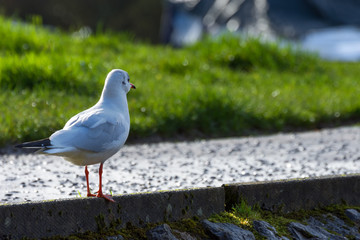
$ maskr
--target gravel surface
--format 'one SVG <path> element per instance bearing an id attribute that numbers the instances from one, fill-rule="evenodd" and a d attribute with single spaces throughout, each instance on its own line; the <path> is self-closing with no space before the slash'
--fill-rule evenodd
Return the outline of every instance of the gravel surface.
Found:
<path id="1" fill-rule="evenodd" d="M 251 137 L 172 143 L 166 143 L 127 145 L 117 154 L 108 160 L 104 165 L 103 182 L 104 192 L 115 194 L 211 186 L 220 186 L 225 183 L 245 182 L 341 174 L 355 173 L 360 172 L 360 127 L 343 127 L 334 129 L 326 129 L 319 131 L 299 133 L 281 134 L 259 137 Z M 75 166 L 61 158 L 41 155 L 27 154 L 5 153 L 0 156 L 0 161 L 2 172 L 0 176 L 0 202 L 17 202 L 52 199 L 67 198 L 85 196 L 86 190 L 84 167 Z M 98 190 L 98 165 L 89 166 L 90 176 L 90 185 L 93 190 Z"/>

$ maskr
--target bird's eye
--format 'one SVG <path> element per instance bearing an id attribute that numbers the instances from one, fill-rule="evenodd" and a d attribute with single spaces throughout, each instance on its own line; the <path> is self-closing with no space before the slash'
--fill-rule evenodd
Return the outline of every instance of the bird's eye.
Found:
<path id="1" fill-rule="evenodd" d="M 131 79 L 128 79 L 128 83 L 130 80 Z"/>

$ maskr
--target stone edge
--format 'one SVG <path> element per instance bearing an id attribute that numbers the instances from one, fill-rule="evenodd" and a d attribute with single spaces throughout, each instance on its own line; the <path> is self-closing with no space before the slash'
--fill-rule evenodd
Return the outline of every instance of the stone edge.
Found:
<path id="1" fill-rule="evenodd" d="M 351 174 L 353 175 L 330 176 L 311 178 L 283 180 L 262 182 L 226 184 L 220 187 L 214 187 L 132 194 L 114 196 L 115 203 L 108 202 L 103 199 L 91 198 L 83 198 L 0 205 L 0 238 L 19 239 L 23 237 L 32 238 L 40 238 L 58 236 L 67 236 L 71 234 L 89 231 L 94 231 L 111 226 L 125 227 L 130 224 L 136 226 L 144 226 L 148 223 L 155 223 L 167 221 L 177 221 L 182 219 L 195 217 L 202 219 L 231 208 L 234 204 L 244 201 L 251 205 L 256 204 L 265 209 L 287 212 L 303 209 L 310 209 L 321 206 L 344 203 L 351 205 L 360 205 L 360 174 Z"/>
<path id="2" fill-rule="evenodd" d="M 283 180 L 264 182 L 242 183 L 229 184 L 223 185 L 225 192 L 225 198 L 226 210 L 229 210 L 235 204 L 244 201 L 250 205 L 257 205 L 263 209 L 267 209 L 276 212 L 287 212 L 296 211 L 301 209 L 306 210 L 329 205 L 336 204 L 360 205 L 360 178 L 360 174 L 351 174 L 349 175 L 339 175 L 318 177 L 298 179 Z"/>

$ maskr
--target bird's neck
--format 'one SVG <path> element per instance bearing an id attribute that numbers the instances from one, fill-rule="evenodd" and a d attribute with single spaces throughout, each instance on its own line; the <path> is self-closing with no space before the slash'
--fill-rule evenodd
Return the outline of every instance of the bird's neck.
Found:
<path id="1" fill-rule="evenodd" d="M 127 100 L 126 93 L 122 93 L 120 94 L 114 95 L 110 95 L 102 94 L 99 100 L 98 104 L 105 105 L 110 107 L 120 112 L 125 115 L 125 117 L 129 118 L 129 113 Z"/>

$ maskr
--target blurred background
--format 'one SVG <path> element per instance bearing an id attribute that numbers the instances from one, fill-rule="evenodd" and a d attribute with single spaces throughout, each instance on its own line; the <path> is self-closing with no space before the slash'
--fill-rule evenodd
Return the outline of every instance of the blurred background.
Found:
<path id="1" fill-rule="evenodd" d="M 125 69 L 138 89 L 132 92 L 129 101 L 132 129 L 128 140 L 150 139 L 154 140 L 189 139 L 238 136 L 286 131 L 319 129 L 323 127 L 357 123 L 360 119 L 360 84 L 358 80 L 360 52 L 360 2 L 353 0 L 294 0 L 290 1 L 272 0 L 93 0 L 53 0 L 0 0 L 0 103 L 0 111 L 4 116 L 0 121 L 0 146 L 47 137 L 62 126 L 72 116 L 96 102 L 102 89 L 105 76 L 111 69 L 120 68 Z"/>
<path id="2" fill-rule="evenodd" d="M 54 0 L 45 1 L 41 0 L 30 1 L 24 0 L 0 0 L 0 6 L 3 12 L 7 16 L 14 16 L 19 17 L 24 20 L 29 20 L 34 15 L 41 16 L 44 25 L 60 27 L 65 30 L 75 31 L 81 28 L 88 27 L 93 32 L 109 29 L 116 31 L 129 32 L 136 35 L 138 38 L 150 40 L 153 42 L 159 42 L 160 20 L 161 20 L 163 0 L 122 0 L 118 1 L 114 0 L 80 0 L 76 1 L 66 0 L 62 1 Z"/>
<path id="3" fill-rule="evenodd" d="M 29 1 L 25 0 L 0 0 L 1 11 L 7 16 L 16 16 L 26 21 L 35 15 L 41 16 L 44 25 L 60 27 L 67 30 L 76 31 L 80 29 L 93 32 L 105 30 L 111 30 L 131 33 L 137 38 L 155 43 L 169 44 L 178 47 L 198 41 L 208 34 L 214 36 L 221 34 L 225 31 L 254 36 L 260 36 L 267 39 L 286 39 L 301 45 L 306 49 L 317 51 L 324 58 L 334 60 L 356 61 L 360 59 L 360 32 L 358 28 L 360 24 L 360 2 L 355 0 L 338 1 L 334 0 L 295 0 L 291 1 L 273 0 L 135 0 L 131 1 L 125 0 L 116 1 L 112 0 L 80 0 L 76 1 L 40 0 Z"/>

